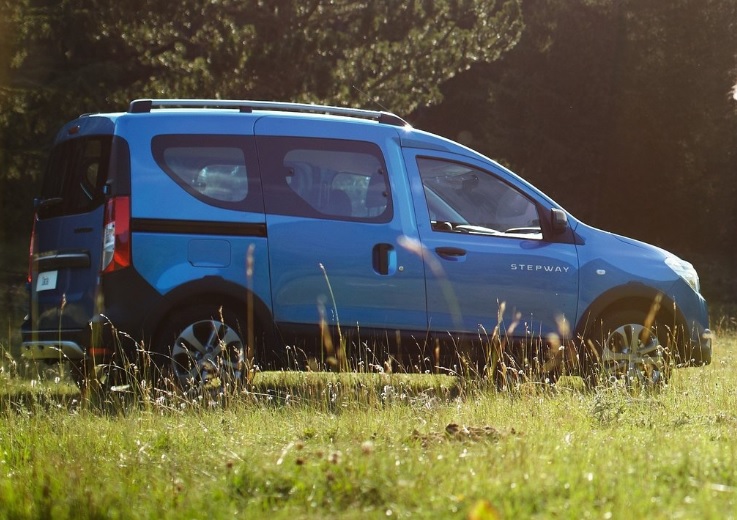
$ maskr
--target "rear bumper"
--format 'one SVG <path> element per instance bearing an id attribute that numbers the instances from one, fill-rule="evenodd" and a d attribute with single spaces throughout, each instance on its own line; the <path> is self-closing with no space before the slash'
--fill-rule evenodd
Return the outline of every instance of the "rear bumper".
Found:
<path id="1" fill-rule="evenodd" d="M 83 360 L 89 358 L 106 359 L 122 349 L 127 356 L 133 352 L 145 336 L 144 323 L 161 304 L 161 296 L 143 281 L 134 269 L 128 269 L 105 275 L 103 282 L 103 301 L 109 300 L 114 304 L 105 306 L 102 313 L 90 316 L 77 315 L 74 324 L 70 321 L 63 323 L 57 318 L 50 321 L 58 323 L 54 329 L 38 320 L 32 321 L 33 309 L 29 309 L 29 315 L 21 327 L 21 345 L 18 353 L 21 358 L 50 361 Z M 105 299 L 105 294 L 114 295 Z"/>
<path id="2" fill-rule="evenodd" d="M 84 329 L 70 329 L 50 331 L 35 331 L 30 329 L 28 322 L 25 322 L 21 330 L 22 341 L 19 353 L 21 357 L 25 359 L 53 361 L 78 360 L 85 358 L 86 346 L 89 342 L 89 331 Z"/>
<path id="3" fill-rule="evenodd" d="M 53 361 L 72 360 L 84 359 L 85 354 L 81 347 L 76 343 L 71 341 L 53 341 L 49 342 L 43 341 L 30 341 L 21 343 L 20 356 L 25 359 Z"/>
<path id="4" fill-rule="evenodd" d="M 83 328 L 47 330 L 34 330 L 30 327 L 30 323 L 26 321 L 21 328 L 21 344 L 18 353 L 22 359 L 39 360 L 50 362 L 69 361 L 78 361 L 93 358 L 98 361 L 109 360 L 117 351 L 128 346 L 125 340 L 128 336 L 117 333 L 104 316 L 99 316 L 90 321 L 87 326 Z"/>

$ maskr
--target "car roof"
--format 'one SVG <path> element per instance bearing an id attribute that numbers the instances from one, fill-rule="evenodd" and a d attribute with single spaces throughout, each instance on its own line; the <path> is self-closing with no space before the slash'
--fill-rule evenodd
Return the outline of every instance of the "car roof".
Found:
<path id="1" fill-rule="evenodd" d="M 288 119 L 311 120 L 325 122 L 329 121 L 383 126 L 400 130 L 400 137 L 403 146 L 458 152 L 466 152 L 478 156 L 478 153 L 440 136 L 413 128 L 408 122 L 395 114 L 388 112 L 316 104 L 247 100 L 191 99 L 136 99 L 131 102 L 127 112 L 95 113 L 84 114 L 64 126 L 57 136 L 57 142 L 71 138 L 77 133 L 89 135 L 93 133 L 99 134 L 114 133 L 117 120 L 129 117 L 137 117 L 148 114 L 152 117 L 211 117 L 215 116 L 236 117 L 240 114 L 247 114 Z"/>

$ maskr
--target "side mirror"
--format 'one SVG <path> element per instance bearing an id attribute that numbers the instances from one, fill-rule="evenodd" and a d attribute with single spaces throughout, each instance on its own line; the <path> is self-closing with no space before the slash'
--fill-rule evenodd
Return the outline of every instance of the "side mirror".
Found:
<path id="1" fill-rule="evenodd" d="M 552 228 L 554 233 L 559 234 L 565 232 L 568 228 L 568 224 L 567 213 L 561 209 L 553 208 L 551 210 L 551 218 Z"/>

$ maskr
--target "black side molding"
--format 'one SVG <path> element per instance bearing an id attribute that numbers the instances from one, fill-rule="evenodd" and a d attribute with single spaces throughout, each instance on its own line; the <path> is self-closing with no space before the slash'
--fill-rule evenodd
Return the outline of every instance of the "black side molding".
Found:
<path id="1" fill-rule="evenodd" d="M 266 237 L 267 233 L 266 223 L 216 222 L 163 219 L 147 219 L 139 218 L 131 220 L 131 231 L 136 232 L 208 235 L 229 236 L 243 236 Z"/>

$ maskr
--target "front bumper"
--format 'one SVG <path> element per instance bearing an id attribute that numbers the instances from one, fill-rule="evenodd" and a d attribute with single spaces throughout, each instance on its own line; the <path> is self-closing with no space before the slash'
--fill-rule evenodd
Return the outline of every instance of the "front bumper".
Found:
<path id="1" fill-rule="evenodd" d="M 676 361 L 677 365 L 685 367 L 692 366 L 702 366 L 710 364 L 712 359 L 712 346 L 713 334 L 710 329 L 695 328 L 692 332 L 691 339 L 679 348 L 678 357 Z"/>

